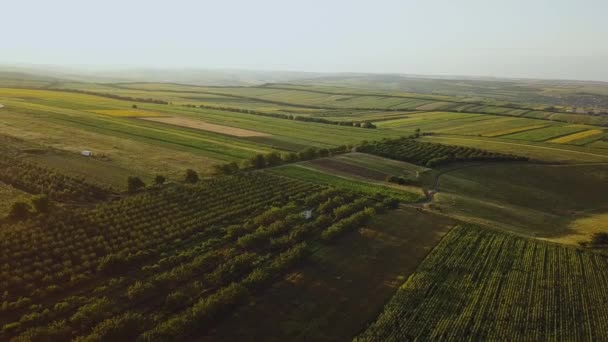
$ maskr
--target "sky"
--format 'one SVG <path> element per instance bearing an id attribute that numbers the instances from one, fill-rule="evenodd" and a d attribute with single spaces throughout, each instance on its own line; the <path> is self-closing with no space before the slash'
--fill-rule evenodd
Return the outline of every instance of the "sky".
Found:
<path id="1" fill-rule="evenodd" d="M 0 64 L 52 64 L 74 66 L 130 67 L 275 70 L 326 72 L 354 72 L 571 79 L 608 81 L 608 0 L 376 0 L 372 1 L 314 0 L 198 0 L 147 1 L 131 0 L 0 0 Z"/>

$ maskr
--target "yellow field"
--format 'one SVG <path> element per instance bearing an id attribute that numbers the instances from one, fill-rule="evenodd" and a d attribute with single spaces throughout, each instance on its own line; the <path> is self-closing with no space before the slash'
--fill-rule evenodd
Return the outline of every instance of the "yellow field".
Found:
<path id="1" fill-rule="evenodd" d="M 595 135 L 602 134 L 603 132 L 602 130 L 592 129 L 594 130 L 589 130 L 580 132 L 550 140 L 549 142 L 556 143 L 561 143 L 559 144 L 567 143 L 572 141 L 589 137 Z"/>
<path id="2" fill-rule="evenodd" d="M 570 231 L 567 235 L 555 238 L 545 239 L 547 240 L 559 243 L 576 245 L 580 242 L 590 241 L 594 233 L 604 232 L 604 233 L 608 232 L 608 211 L 603 213 L 591 214 L 575 220 L 569 225 Z"/>
<path id="3" fill-rule="evenodd" d="M 145 120 L 164 123 L 184 127 L 191 128 L 240 137 L 252 137 L 269 136 L 271 134 L 239 128 L 209 123 L 204 121 L 177 117 L 160 117 L 156 118 L 144 117 L 141 119 Z"/>
<path id="4" fill-rule="evenodd" d="M 487 137 L 493 137 L 515 133 L 534 129 L 546 127 L 548 125 L 542 124 L 536 124 L 538 125 L 533 125 L 529 126 L 519 127 L 508 129 L 501 130 L 482 134 L 482 136 Z"/>
<path id="5" fill-rule="evenodd" d="M 162 114 L 154 112 L 144 110 L 140 109 L 112 109 L 108 110 L 89 110 L 89 112 L 106 115 L 112 116 L 125 117 L 157 117 L 162 116 Z"/>

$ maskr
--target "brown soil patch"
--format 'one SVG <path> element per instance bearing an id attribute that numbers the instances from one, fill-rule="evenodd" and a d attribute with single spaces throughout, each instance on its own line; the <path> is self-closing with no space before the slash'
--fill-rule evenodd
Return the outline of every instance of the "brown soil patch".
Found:
<path id="1" fill-rule="evenodd" d="M 229 135 L 239 137 L 253 137 L 272 136 L 269 134 L 256 131 L 221 125 L 214 124 L 194 119 L 178 117 L 143 117 L 139 119 L 164 123 L 173 125 L 207 131 Z"/>

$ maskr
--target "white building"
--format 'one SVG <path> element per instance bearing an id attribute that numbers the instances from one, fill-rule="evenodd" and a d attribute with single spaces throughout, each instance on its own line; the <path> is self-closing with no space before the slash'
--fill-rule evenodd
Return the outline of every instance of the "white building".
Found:
<path id="1" fill-rule="evenodd" d="M 84 150 L 82 152 L 81 150 L 81 155 L 84 156 L 90 157 L 93 156 L 93 152 L 92 151 Z"/>

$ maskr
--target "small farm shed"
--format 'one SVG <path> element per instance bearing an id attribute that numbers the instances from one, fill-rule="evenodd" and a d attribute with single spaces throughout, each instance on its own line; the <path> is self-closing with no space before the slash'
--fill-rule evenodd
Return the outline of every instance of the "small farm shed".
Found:
<path id="1" fill-rule="evenodd" d="M 302 216 L 307 220 L 311 219 L 312 217 L 312 210 L 305 210 L 302 212 Z"/>
<path id="2" fill-rule="evenodd" d="M 93 156 L 93 152 L 88 150 L 83 150 L 82 152 L 81 150 L 81 155 L 84 156 L 90 157 Z"/>

